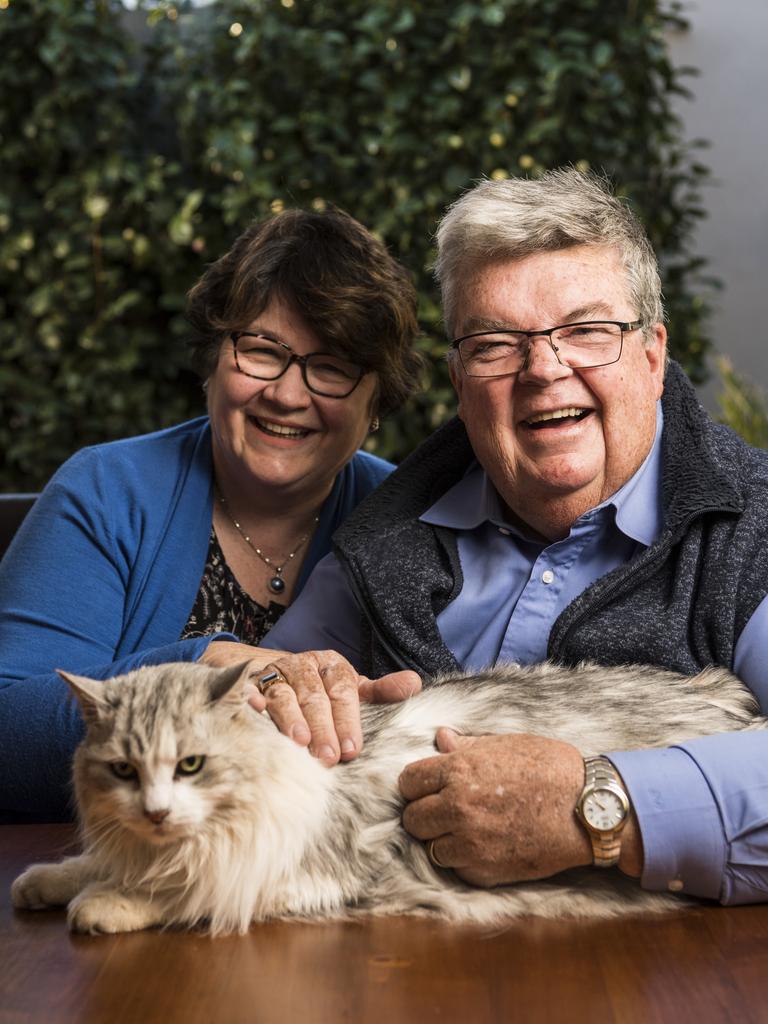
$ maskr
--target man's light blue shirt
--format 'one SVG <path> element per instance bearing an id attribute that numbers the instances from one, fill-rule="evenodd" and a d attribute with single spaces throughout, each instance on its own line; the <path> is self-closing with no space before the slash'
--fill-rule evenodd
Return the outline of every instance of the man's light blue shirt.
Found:
<path id="1" fill-rule="evenodd" d="M 530 664 L 546 659 L 549 632 L 560 613 L 593 582 L 630 560 L 658 537 L 662 524 L 661 487 L 661 403 L 657 403 L 657 435 L 644 463 L 619 491 L 576 521 L 566 538 L 550 543 L 511 521 L 498 495 L 479 463 L 420 517 L 425 522 L 456 530 L 464 583 L 458 596 L 436 618 L 443 641 L 464 668 L 471 671 L 502 661 Z M 739 766 L 749 766 L 749 776 L 755 777 L 755 734 L 723 734 L 661 750 L 610 753 L 630 792 L 642 833 L 645 857 L 643 886 L 657 890 L 669 888 L 734 903 L 765 899 L 766 871 L 754 870 L 755 833 L 738 828 L 740 820 L 760 820 L 753 803 L 763 801 L 768 830 L 768 763 L 748 793 L 731 794 L 732 781 L 745 777 Z M 317 566 L 304 591 L 264 640 L 264 646 L 293 651 L 333 648 L 361 667 L 360 613 L 338 562 L 331 554 Z M 758 608 L 737 642 L 733 669 L 754 692 L 768 712 L 768 598 Z"/>
<path id="2" fill-rule="evenodd" d="M 658 496 L 660 449 L 656 443 L 638 472 L 612 497 L 578 519 L 565 539 L 551 543 L 510 522 L 497 492 L 478 463 L 420 518 L 425 522 L 458 530 L 458 552 L 465 580 L 460 594 L 438 617 L 438 630 L 461 666 L 475 670 L 502 661 L 528 664 L 546 660 L 550 628 L 561 612 L 591 583 L 631 559 L 642 546 L 649 546 L 659 532 L 661 514 Z"/>

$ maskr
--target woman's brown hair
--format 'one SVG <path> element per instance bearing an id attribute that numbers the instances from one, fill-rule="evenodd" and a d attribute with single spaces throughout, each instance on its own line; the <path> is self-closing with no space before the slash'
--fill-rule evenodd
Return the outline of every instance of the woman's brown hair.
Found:
<path id="1" fill-rule="evenodd" d="M 285 303 L 306 322 L 326 350 L 379 374 L 378 410 L 382 415 L 398 407 L 417 388 L 423 361 L 412 345 L 419 331 L 416 315 L 417 295 L 407 272 L 389 253 L 384 245 L 356 220 L 337 208 L 318 212 L 289 210 L 248 226 L 225 255 L 210 266 L 188 295 L 188 317 L 193 329 L 192 364 L 205 380 L 215 369 L 221 346 L 233 330 L 245 330 L 274 297 Z"/>

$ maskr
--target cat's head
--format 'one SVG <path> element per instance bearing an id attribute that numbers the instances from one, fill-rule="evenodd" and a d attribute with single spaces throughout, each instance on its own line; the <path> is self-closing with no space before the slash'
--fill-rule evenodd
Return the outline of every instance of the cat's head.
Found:
<path id="1" fill-rule="evenodd" d="M 232 813 L 240 790 L 247 786 L 258 766 L 254 765 L 254 728 L 263 727 L 263 743 L 257 744 L 262 753 L 278 732 L 247 704 L 256 671 L 249 663 L 221 669 L 196 664 L 182 663 L 147 667 L 101 682 L 61 671 L 79 701 L 88 730 L 75 758 L 75 787 L 81 815 L 89 827 L 122 826 L 151 843 L 166 844 L 200 831 L 210 822 Z"/>

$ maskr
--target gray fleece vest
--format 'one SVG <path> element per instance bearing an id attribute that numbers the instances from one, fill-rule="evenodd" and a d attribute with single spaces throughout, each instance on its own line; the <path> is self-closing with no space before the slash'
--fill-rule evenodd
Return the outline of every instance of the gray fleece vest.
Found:
<path id="1" fill-rule="evenodd" d="M 679 366 L 671 362 L 665 378 L 662 450 L 663 525 L 657 541 L 629 562 L 593 583 L 564 610 L 551 628 L 548 657 L 569 666 L 586 659 L 605 664 L 650 663 L 691 675 L 710 664 L 732 667 L 735 644 L 747 621 L 768 591 L 768 452 L 751 448 L 729 429 L 714 423 L 698 404 L 694 391 Z M 373 676 L 408 666 L 423 675 L 453 670 L 459 667 L 440 637 L 435 618 L 460 591 L 463 583 L 455 531 L 420 523 L 417 518 L 461 477 L 474 456 L 462 423 L 456 418 L 434 433 L 361 505 L 336 534 L 334 547 L 362 610 L 366 673 Z"/>

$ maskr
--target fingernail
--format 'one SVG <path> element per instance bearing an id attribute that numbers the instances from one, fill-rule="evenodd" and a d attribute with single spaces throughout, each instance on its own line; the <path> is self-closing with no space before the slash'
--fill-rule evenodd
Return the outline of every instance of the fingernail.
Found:
<path id="1" fill-rule="evenodd" d="M 356 749 L 355 743 L 352 739 L 348 738 L 342 741 L 341 746 L 341 750 L 342 754 L 354 753 Z"/>
<path id="2" fill-rule="evenodd" d="M 309 728 L 303 724 L 298 724 L 291 727 L 289 734 L 293 741 L 300 745 L 305 746 L 310 742 L 311 736 Z"/>
<path id="3" fill-rule="evenodd" d="M 322 745 L 317 751 L 317 757 L 322 761 L 327 761 L 333 763 L 336 761 L 336 754 L 333 748 L 329 745 Z"/>

